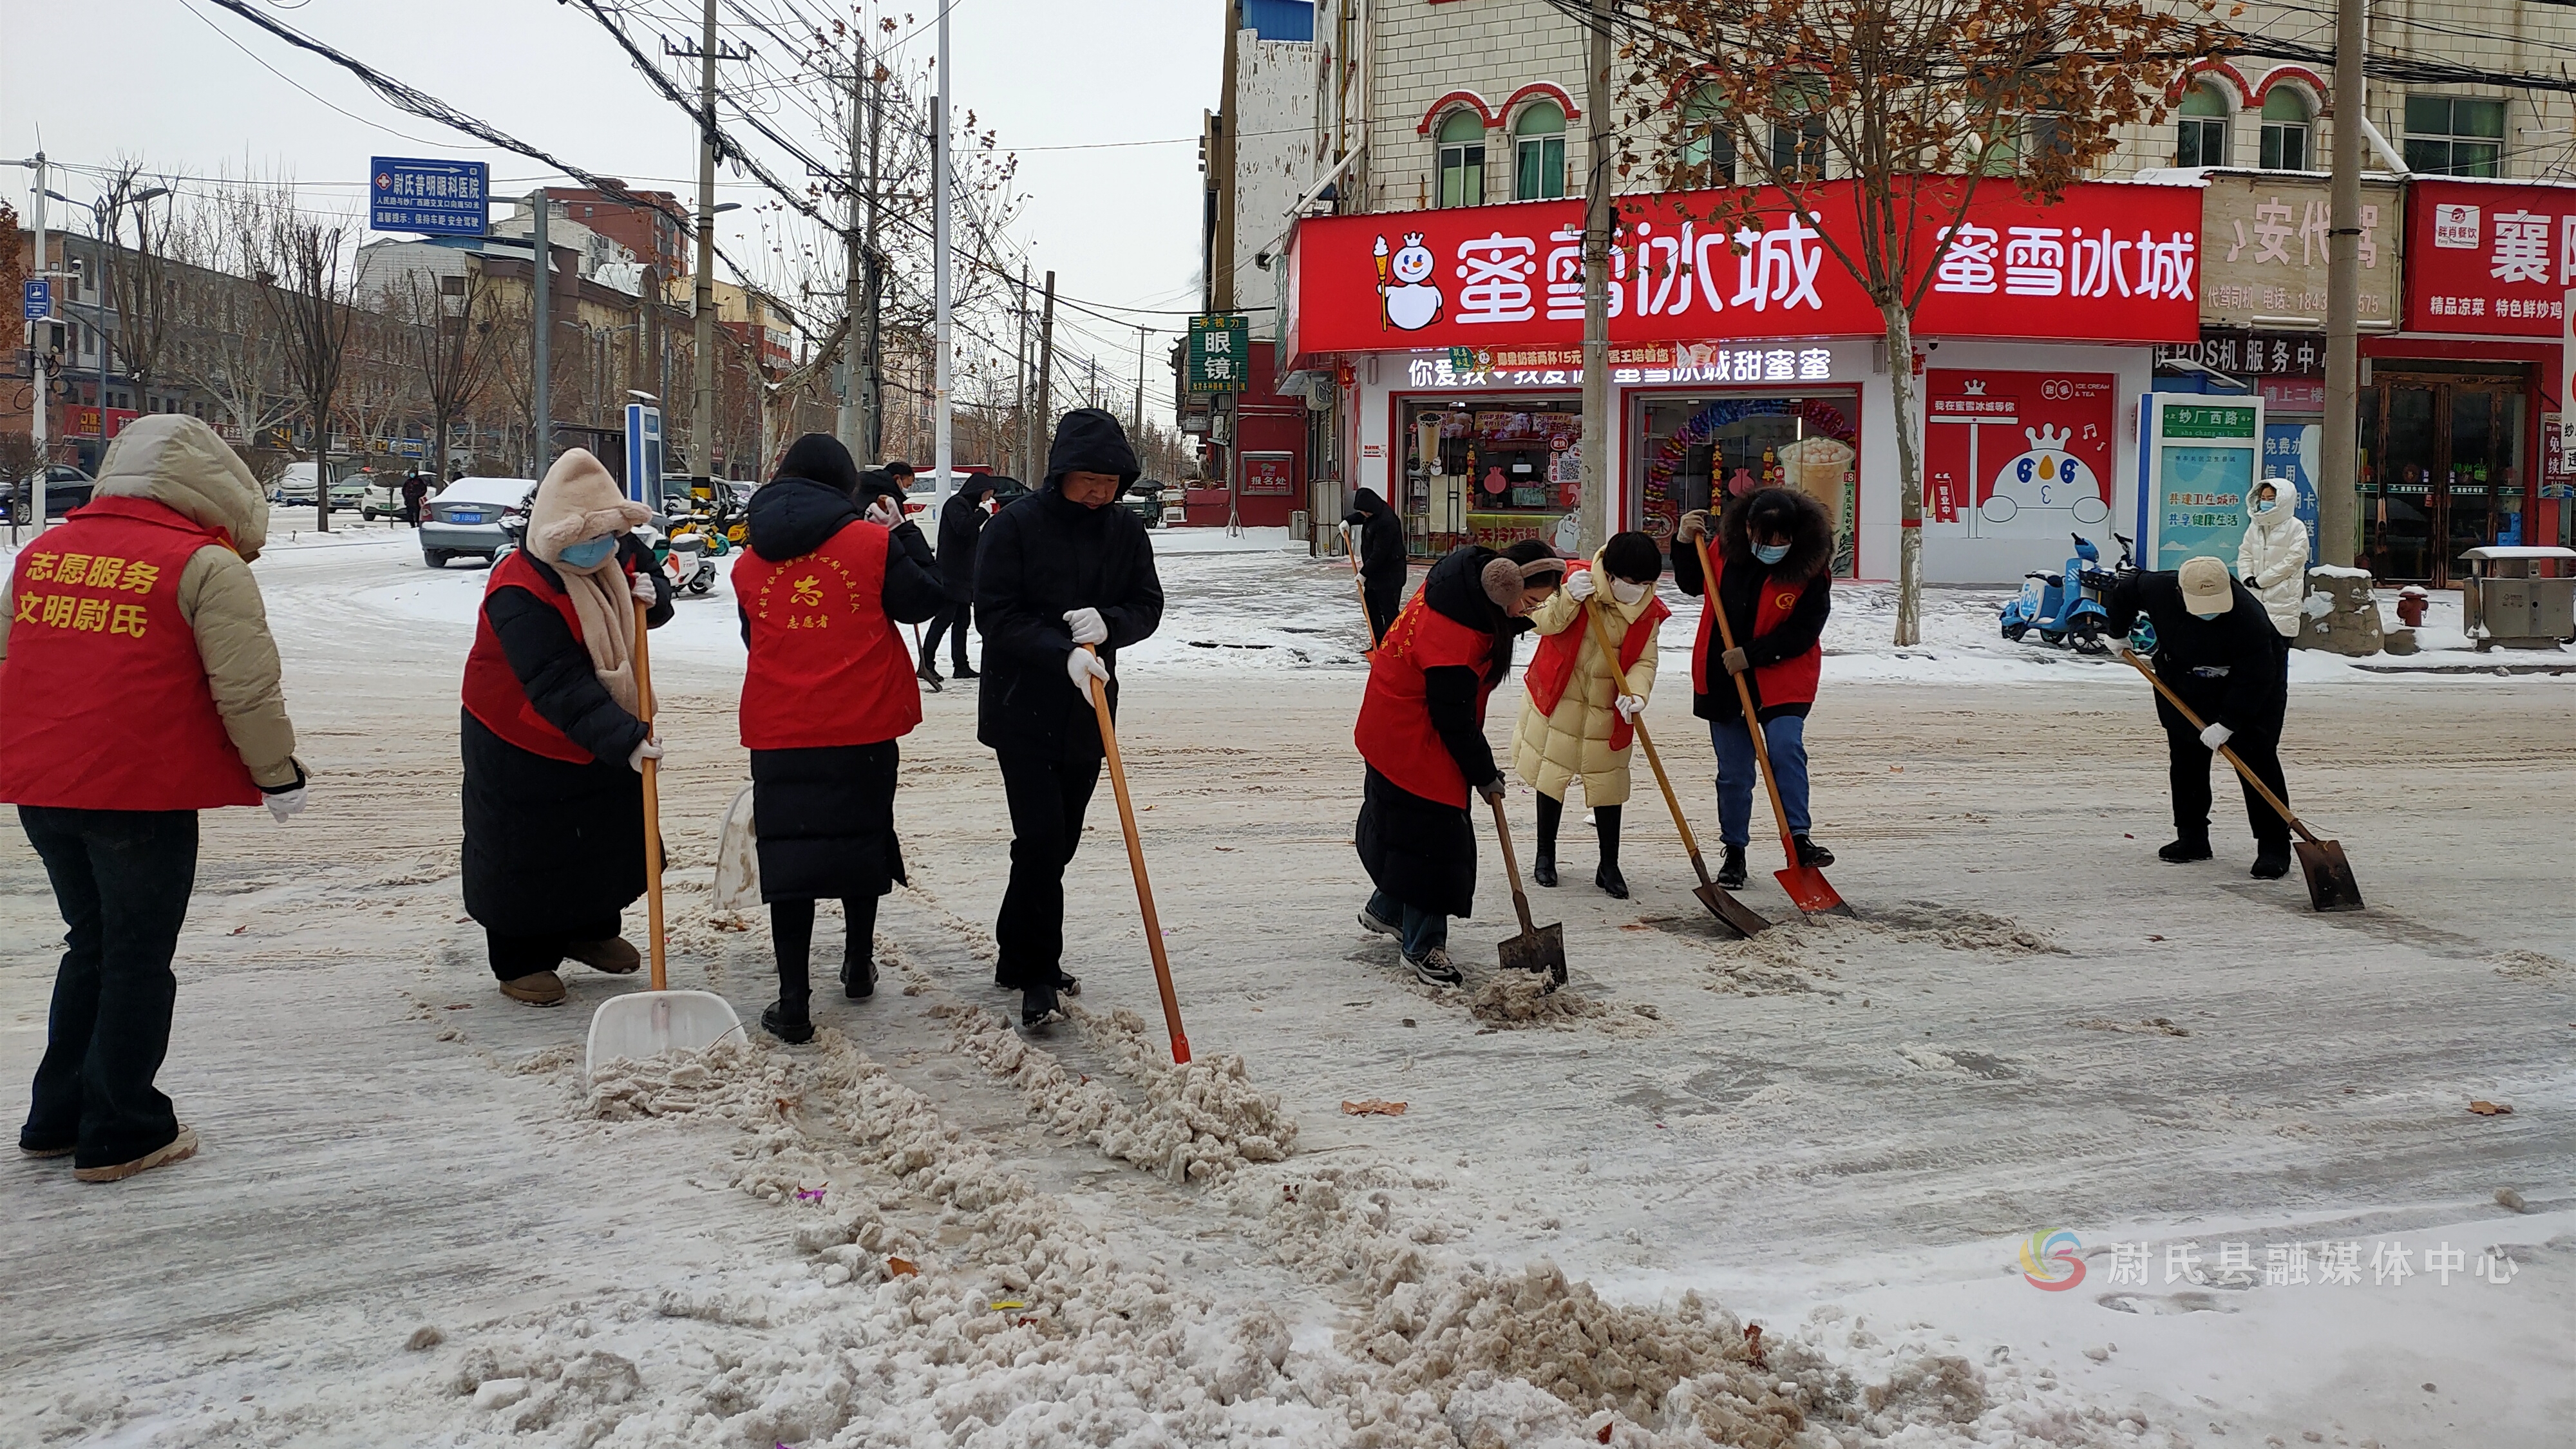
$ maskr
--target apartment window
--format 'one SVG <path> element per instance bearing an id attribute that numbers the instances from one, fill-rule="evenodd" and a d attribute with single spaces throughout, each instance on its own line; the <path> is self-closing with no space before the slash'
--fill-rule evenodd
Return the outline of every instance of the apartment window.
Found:
<path id="1" fill-rule="evenodd" d="M 2218 167 L 2227 165 L 2229 114 L 2227 102 L 2217 91 L 2207 85 L 2193 85 L 2182 97 L 2177 124 L 2176 165 L 2182 167 Z"/>
<path id="2" fill-rule="evenodd" d="M 1682 106 L 1683 139 L 1677 160 L 1684 169 L 1684 184 L 1704 186 L 1734 185 L 1736 178 L 1737 154 L 1735 139 L 1720 92 L 1713 85 L 1696 88 Z"/>
<path id="3" fill-rule="evenodd" d="M 2503 101 L 2437 96 L 2411 95 L 2406 98 L 2404 157 L 2409 170 L 2425 174 L 2478 177 L 2499 177 L 2504 123 Z"/>
<path id="4" fill-rule="evenodd" d="M 2275 88 L 2263 103 L 2260 142 L 2260 166 L 2267 170 L 2308 171 L 2311 151 L 2311 119 L 2306 101 L 2297 93 L 2286 88 Z"/>
<path id="5" fill-rule="evenodd" d="M 1796 176 L 1822 177 L 1825 171 L 1826 125 L 1822 111 L 1827 98 L 1827 83 L 1820 78 L 1806 77 L 1786 80 L 1773 91 L 1775 118 L 1770 129 L 1770 157 L 1774 174 L 1784 179 Z"/>
<path id="6" fill-rule="evenodd" d="M 1448 115 L 1438 127 L 1438 206 L 1449 207 L 1480 205 L 1484 199 L 1484 128 L 1480 114 L 1463 108 Z"/>
<path id="7" fill-rule="evenodd" d="M 1514 125 L 1515 177 L 1515 200 L 1530 200 L 1563 197 L 1565 190 L 1565 112 L 1554 102 L 1541 100 L 1526 106 Z"/>

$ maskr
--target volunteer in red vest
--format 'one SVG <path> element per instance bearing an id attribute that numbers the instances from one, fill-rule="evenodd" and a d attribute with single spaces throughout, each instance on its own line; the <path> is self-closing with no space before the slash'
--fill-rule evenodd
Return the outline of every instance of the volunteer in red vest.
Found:
<path id="1" fill-rule="evenodd" d="M 1526 539 L 1497 552 L 1475 545 L 1462 546 L 1438 561 L 1375 649 L 1354 737 L 1367 768 L 1355 844 L 1376 890 L 1358 918 L 1363 929 L 1397 938 L 1406 964 L 1428 985 L 1455 986 L 1463 979 L 1446 949 L 1449 917 L 1472 914 L 1477 854 L 1470 816 L 1471 794 L 1499 801 L 1506 787 L 1483 731 L 1486 700 L 1511 669 L 1514 638 L 1529 627 L 1526 617 L 1555 594 L 1566 567 L 1544 543 Z"/>
<path id="2" fill-rule="evenodd" d="M 1811 838 L 1804 721 L 1816 697 L 1821 667 L 1821 636 L 1829 611 L 1833 526 L 1821 503 L 1801 491 L 1768 486 L 1729 502 L 1718 521 L 1712 549 L 1718 597 L 1738 646 L 1730 651 L 1717 642 L 1713 615 L 1704 607 L 1693 650 L 1694 714 L 1709 721 L 1717 762 L 1723 856 L 1717 882 L 1730 890 L 1744 886 L 1753 796 L 1760 787 L 1756 757 L 1731 675 L 1746 675 L 1800 863 L 1818 868 L 1834 863 L 1834 855 Z M 1711 521 L 1703 510 L 1682 517 L 1673 554 L 1674 580 L 1686 595 L 1708 593 L 1692 540 L 1708 535 Z"/>
<path id="3" fill-rule="evenodd" d="M 279 658 L 249 564 L 264 544 L 268 508 L 254 476 L 204 422 L 159 413 L 133 420 L 109 448 L 90 502 L 25 546 L 14 561 L 12 620 L 0 651 L 0 798 L 17 805 L 22 828 L 44 864 L 67 930 L 50 1009 L 48 1045 L 37 1069 L 19 1148 L 30 1157 L 70 1156 L 76 1179 L 109 1182 L 194 1155 L 199 1140 L 153 1083 L 168 1046 L 177 986 L 172 963 L 193 887 L 201 809 L 265 804 L 280 822 L 304 808 L 306 779 L 282 699 Z"/>
<path id="4" fill-rule="evenodd" d="M 809 962 L 818 899 L 839 899 L 846 927 L 841 978 L 846 998 L 869 998 L 877 981 L 871 948 L 879 900 L 900 872 L 891 846 L 899 739 L 920 723 L 922 708 L 913 657 L 895 625 L 927 619 L 945 603 L 926 538 L 902 516 L 900 494 L 874 496 L 865 511 L 839 479 L 856 472 L 842 444 L 827 435 L 809 434 L 788 449 L 779 476 L 753 493 L 747 516 L 747 547 L 731 574 L 749 653 L 739 712 L 741 740 L 750 753 L 761 889 L 769 909 L 780 996 L 762 1015 L 763 1028 L 791 1044 L 811 1041 Z"/>
<path id="5" fill-rule="evenodd" d="M 645 506 L 627 499 L 598 459 L 575 448 L 559 457 L 535 492 L 523 547 L 492 568 L 464 676 L 461 732 L 464 816 L 463 880 L 466 911 L 486 930 L 488 959 L 505 997 L 533 1006 L 558 1006 L 567 995 L 556 969 L 567 958 L 611 975 L 633 973 L 641 963 L 637 949 L 621 938 L 621 914 L 645 889 L 642 765 L 663 751 L 642 720 L 635 658 L 637 602 L 649 605 L 648 625 L 658 627 L 672 615 L 670 586 L 631 530 L 651 517 Z"/>
<path id="6" fill-rule="evenodd" d="M 1629 895 L 1618 861 L 1622 808 L 1629 795 L 1633 721 L 1645 709 L 1657 666 L 1656 629 L 1671 611 L 1654 593 L 1662 568 L 1662 551 L 1653 536 L 1633 531 L 1613 535 L 1589 566 L 1572 562 L 1563 587 L 1530 616 L 1540 641 L 1525 676 L 1526 694 L 1512 741 L 1514 771 L 1537 792 L 1538 843 L 1531 878 L 1543 888 L 1557 885 L 1556 845 L 1569 786 L 1579 781 L 1599 838 L 1600 858 L 1594 884 L 1615 899 Z M 1609 667 L 1587 615 L 1597 610 L 1619 653 L 1618 675 Z M 1623 674 L 1630 692 L 1617 688 Z"/>

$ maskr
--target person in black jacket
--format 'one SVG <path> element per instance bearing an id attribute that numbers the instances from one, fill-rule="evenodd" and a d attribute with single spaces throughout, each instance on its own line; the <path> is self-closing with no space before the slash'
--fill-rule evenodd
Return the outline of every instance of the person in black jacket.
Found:
<path id="1" fill-rule="evenodd" d="M 979 679 L 979 673 L 968 665 L 967 635 L 972 622 L 975 555 L 979 538 L 991 515 L 984 505 L 996 486 L 984 475 L 965 475 L 958 480 L 957 489 L 941 510 L 938 522 L 937 568 L 946 603 L 932 619 L 921 647 L 920 669 L 928 676 L 936 678 L 935 658 L 943 633 L 953 630 L 951 641 L 952 676 L 959 679 Z"/>
<path id="2" fill-rule="evenodd" d="M 999 513 L 984 528 L 977 548 L 973 603 L 986 643 L 977 739 L 995 751 L 1013 827 L 1010 880 L 996 922 L 997 985 L 1021 990 L 1023 1024 L 1036 1027 L 1061 1018 L 1058 993 L 1075 994 L 1079 984 L 1063 972 L 1063 871 L 1079 844 L 1085 810 L 1101 769 L 1103 750 L 1089 688 L 1101 680 L 1113 715 L 1118 695 L 1116 652 L 1154 634 L 1165 602 L 1148 536 L 1140 519 L 1113 501 L 1141 469 L 1115 416 L 1089 407 L 1066 413 L 1057 425 L 1042 489 Z"/>
<path id="3" fill-rule="evenodd" d="M 2211 769 L 2215 750 L 2226 744 L 2285 804 L 2290 798 L 2277 753 L 2286 713 L 2287 682 L 2278 664 L 2278 635 L 2261 602 L 2215 558 L 2197 556 L 2172 572 L 2142 571 L 2118 576 L 2103 593 L 2108 631 L 2126 654 L 2126 637 L 2142 611 L 2155 626 L 2155 672 L 2206 725 L 2196 729 L 2159 693 L 2157 713 L 2168 734 L 2171 795 L 2177 838 L 2157 852 L 2168 863 L 2210 860 Z M 2290 829 L 2286 820 L 2240 779 L 2258 855 L 2249 872 L 2256 878 L 2277 879 L 2288 873 Z"/>
<path id="4" fill-rule="evenodd" d="M 1359 527 L 1358 552 L 1364 604 L 1372 626 L 1373 644 L 1382 641 L 1401 604 L 1408 568 L 1402 521 L 1389 504 L 1371 488 L 1357 489 L 1344 524 Z"/>

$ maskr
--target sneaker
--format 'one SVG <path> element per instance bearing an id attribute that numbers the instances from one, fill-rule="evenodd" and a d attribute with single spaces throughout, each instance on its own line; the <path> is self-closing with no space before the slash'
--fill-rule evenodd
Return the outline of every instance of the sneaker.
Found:
<path id="1" fill-rule="evenodd" d="M 189 1126 L 181 1125 L 172 1141 L 152 1152 L 123 1163 L 75 1169 L 73 1175 L 77 1181 L 95 1183 L 119 1181 L 160 1166 L 185 1160 L 195 1155 L 200 1144 L 197 1134 Z"/>
<path id="2" fill-rule="evenodd" d="M 1553 852 L 1543 851 L 1534 860 L 1531 874 L 1533 882 L 1538 886 L 1552 888 L 1558 885 L 1559 879 Z"/>
<path id="3" fill-rule="evenodd" d="M 839 973 L 846 999 L 866 999 L 872 997 L 877 986 L 878 974 L 872 959 L 853 961 L 846 958 Z"/>
<path id="4" fill-rule="evenodd" d="M 1021 1020 L 1024 1029 L 1036 1031 L 1068 1019 L 1060 1005 L 1056 989 L 1042 986 L 1027 989 L 1023 993 Z"/>
<path id="5" fill-rule="evenodd" d="M 783 1000 L 764 1009 L 760 1018 L 762 1028 L 778 1039 L 789 1044 L 805 1044 L 813 1039 L 815 1032 L 806 1008 L 800 1007 L 791 1010 Z"/>
<path id="6" fill-rule="evenodd" d="M 1376 916 L 1364 906 L 1358 914 L 1358 923 L 1365 931 L 1394 938 L 1401 939 L 1401 929 L 1399 925 Z"/>
<path id="7" fill-rule="evenodd" d="M 606 940 L 574 943 L 565 949 L 570 959 L 600 972 L 617 975 L 631 974 L 639 969 L 643 959 L 636 947 L 621 938 L 611 938 Z"/>
<path id="8" fill-rule="evenodd" d="M 1404 958 L 1419 980 L 1434 987 L 1454 987 L 1463 983 L 1463 975 L 1451 960 L 1444 947 L 1433 947 L 1418 959 L 1410 957 Z"/>
<path id="9" fill-rule="evenodd" d="M 506 997 L 535 1007 L 553 1007 L 563 1003 L 567 995 L 565 985 L 554 970 L 545 970 L 499 982 L 499 988 Z"/>
<path id="10" fill-rule="evenodd" d="M 2268 880 L 2284 878 L 2289 870 L 2290 858 L 2286 847 L 2267 846 L 2260 850 L 2250 870 L 2251 877 Z"/>
<path id="11" fill-rule="evenodd" d="M 1836 858 L 1832 852 L 1805 835 L 1795 835 L 1793 842 L 1799 865 L 1808 868 L 1821 868 L 1834 864 Z"/>
<path id="12" fill-rule="evenodd" d="M 2182 838 L 2169 843 L 2158 850 L 2159 858 L 2169 863 L 2186 863 L 2209 860 L 2213 853 L 2207 840 Z"/>
<path id="13" fill-rule="evenodd" d="M 1745 887 L 1748 876 L 1745 847 L 1736 845 L 1724 845 L 1722 849 L 1722 858 L 1715 882 L 1719 887 L 1729 890 L 1738 890 Z"/>
<path id="14" fill-rule="evenodd" d="M 1596 870 L 1595 885 L 1614 899 L 1627 899 L 1630 893 L 1623 876 L 1617 865 L 1605 862 Z"/>

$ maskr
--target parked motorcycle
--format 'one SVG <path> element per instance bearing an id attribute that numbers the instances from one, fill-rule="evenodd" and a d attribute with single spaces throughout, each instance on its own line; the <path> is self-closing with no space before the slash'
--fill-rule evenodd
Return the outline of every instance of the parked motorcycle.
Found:
<path id="1" fill-rule="evenodd" d="M 2115 575 L 2101 570 L 2098 546 L 2080 534 L 2074 534 L 2075 553 L 2058 573 L 2027 572 L 2021 592 L 2003 606 L 2000 622 L 2002 636 L 2017 643 L 2035 628 L 2043 642 L 2054 647 L 2071 643 L 2079 653 L 2106 653 L 2109 647 L 2102 637 L 2109 614 L 2100 597 Z M 2124 547 L 2120 568 L 2131 568 L 2128 540 L 2115 534 Z"/>
<path id="2" fill-rule="evenodd" d="M 647 547 L 676 594 L 684 592 L 694 596 L 705 596 L 712 588 L 716 578 L 716 565 L 707 555 L 706 540 L 692 528 L 683 526 L 666 537 L 649 524 L 636 527 L 635 534 Z"/>

